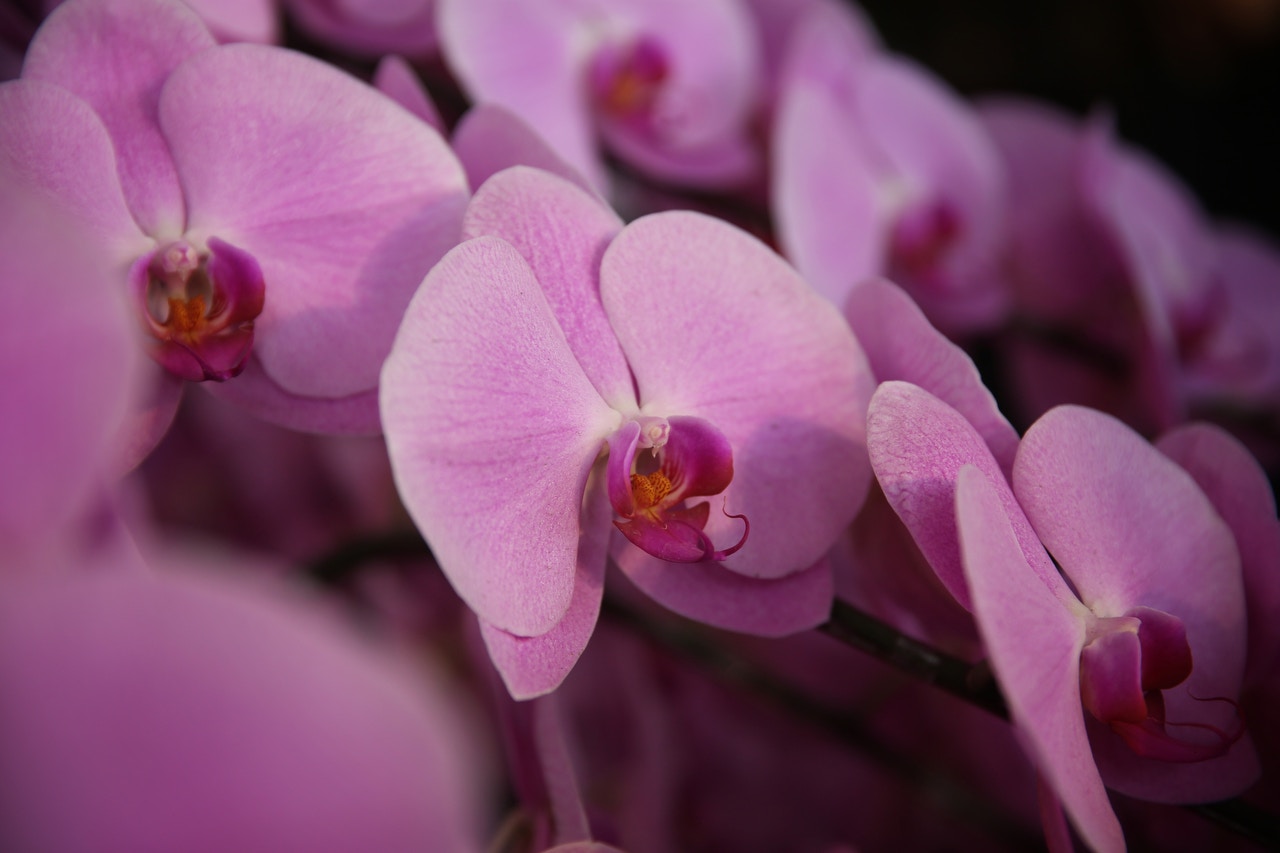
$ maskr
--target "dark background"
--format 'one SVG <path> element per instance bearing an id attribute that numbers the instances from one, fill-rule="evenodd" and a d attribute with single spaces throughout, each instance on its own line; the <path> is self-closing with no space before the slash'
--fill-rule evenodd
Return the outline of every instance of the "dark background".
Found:
<path id="1" fill-rule="evenodd" d="M 1045 98 L 1082 115 L 1097 106 L 1112 109 L 1121 136 L 1153 153 L 1186 181 L 1212 215 L 1251 222 L 1280 240 L 1280 0 L 949 0 L 866 0 L 861 4 L 879 29 L 888 47 L 919 60 L 964 94 L 1019 93 Z"/>

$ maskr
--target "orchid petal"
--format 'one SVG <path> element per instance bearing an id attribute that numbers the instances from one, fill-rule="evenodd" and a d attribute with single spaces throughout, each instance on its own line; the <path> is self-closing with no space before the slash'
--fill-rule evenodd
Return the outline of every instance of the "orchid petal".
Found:
<path id="1" fill-rule="evenodd" d="M 331 435 L 374 436 L 382 432 L 379 414 L 378 388 L 374 388 L 343 397 L 314 397 L 297 395 L 286 390 L 267 373 L 258 359 L 251 354 L 242 372 L 231 382 L 202 384 L 202 388 L 209 393 L 253 413 L 255 417 L 295 430 Z"/>
<path id="2" fill-rule="evenodd" d="M 864 350 L 878 381 L 904 380 L 925 389 L 964 416 L 985 441 L 1006 475 L 1010 474 L 1019 439 L 1016 432 L 1000 412 L 994 399 L 968 355 L 934 328 L 907 294 L 886 279 L 872 279 L 855 289 L 845 306 L 845 315 Z"/>
<path id="3" fill-rule="evenodd" d="M 945 204 L 959 222 L 960 234 L 938 261 L 947 277 L 947 289 L 970 299 L 996 279 L 989 275 L 1003 246 L 1005 205 L 1004 175 L 995 147 L 969 106 L 924 69 L 903 60 L 879 55 L 862 70 L 857 102 L 857 120 L 865 123 L 908 195 L 907 208 L 917 201 Z"/>
<path id="4" fill-rule="evenodd" d="M 133 215 L 142 230 L 158 238 L 174 238 L 184 230 L 186 212 L 177 167 L 157 121 L 161 89 L 169 75 L 187 59 L 217 44 L 203 23 L 186 5 L 152 0 L 103 0 L 99 2 L 72 1 L 58 7 L 38 32 L 29 49 L 23 70 L 24 78 L 57 84 L 88 102 L 105 124 L 115 147 L 120 182 Z M 200 127 L 207 135 L 208 123 Z"/>
<path id="5" fill-rule="evenodd" d="M 1162 692 L 1168 722 L 1208 724 L 1224 731 L 1233 726 L 1236 712 L 1226 703 L 1202 700 L 1238 697 L 1245 663 L 1245 608 L 1239 558 L 1232 534 L 1189 475 L 1126 426 L 1104 413 L 1066 405 L 1046 413 L 1024 436 L 1014 467 L 1014 489 L 1039 537 L 1070 579 L 1081 599 L 1098 616 L 1120 616 L 1141 605 L 1178 617 L 1184 625 L 1195 663 L 1190 677 L 1182 685 Z M 1171 765 L 1135 755 L 1109 730 L 1093 737 L 1100 767 L 1110 787 L 1134 796 L 1165 801 L 1190 795 L 1210 800 L 1240 793 L 1257 773 L 1251 744 L 1238 741 L 1226 757 L 1191 765 Z"/>
<path id="6" fill-rule="evenodd" d="M 458 239 L 467 186 L 461 168 L 439 135 L 381 95 L 328 65 L 295 53 L 240 43 L 193 57 L 170 76 L 160 100 L 160 120 L 181 171 L 190 211 L 189 231 L 223 238 L 253 255 L 265 273 L 267 302 L 256 328 L 255 353 L 266 373 L 289 392 L 303 396 L 340 398 L 372 389 L 405 306 L 428 269 Z"/>
<path id="7" fill-rule="evenodd" d="M 1155 446 L 1190 474 L 1231 530 L 1240 554 L 1246 597 L 1248 633 L 1248 671 L 1251 681 L 1261 679 L 1280 658 L 1280 626 L 1274 616 L 1280 611 L 1280 522 L 1277 518 L 1275 499 L 1265 473 L 1257 461 L 1239 441 L 1218 427 L 1206 424 L 1189 424 L 1162 435 Z"/>
<path id="8" fill-rule="evenodd" d="M 68 539 L 61 528 L 74 520 L 117 471 L 116 442 L 138 382 L 140 367 L 133 329 L 104 258 L 68 234 L 67 222 L 52 211 L 9 186 L 0 202 L 0 412 L 0 483 L 0 571 L 16 568 L 14 555 Z"/>
<path id="9" fill-rule="evenodd" d="M 376 68 L 372 82 L 375 88 L 379 90 L 413 114 L 437 132 L 443 135 L 446 131 L 444 124 L 434 103 L 417 74 L 409 63 L 400 56 L 392 54 L 383 57 Z"/>
<path id="10" fill-rule="evenodd" d="M 887 227 L 881 215 L 877 177 L 871 165 L 865 138 L 853 127 L 834 95 L 804 80 L 798 80 L 783 92 L 774 131 L 773 150 L 772 207 L 778 223 L 779 240 L 789 259 L 823 296 L 839 306 L 860 281 L 882 271 L 886 265 Z"/>
<path id="11" fill-rule="evenodd" d="M 813 628 L 828 621 L 834 592 L 831 568 L 825 559 L 805 569 L 777 579 L 756 579 L 725 570 L 725 563 L 703 562 L 674 564 L 657 559 L 632 546 L 619 534 L 612 549 L 616 562 L 629 580 L 650 597 L 670 610 L 708 625 L 763 637 L 783 637 Z"/>
<path id="12" fill-rule="evenodd" d="M 872 399 L 867 418 L 868 444 L 872 466 L 886 497 L 908 529 L 938 577 L 961 605 L 972 610 L 961 564 L 955 524 L 954 499 L 957 472 L 965 465 L 975 466 L 992 481 L 1023 549 L 1024 558 L 1040 580 L 1064 602 L 1071 596 L 1056 569 L 1052 566 L 1007 484 L 1000 467 L 973 425 L 955 410 L 921 388 L 901 381 L 883 382 Z"/>
<path id="13" fill-rule="evenodd" d="M 594 195 L 596 191 L 579 171 L 567 163 L 526 123 L 509 110 L 496 105 L 482 103 L 473 107 L 460 120 L 452 136 L 453 149 L 465 168 L 471 188 L 475 191 L 490 177 L 507 168 L 518 165 L 529 166 L 557 175 Z"/>
<path id="14" fill-rule="evenodd" d="M 416 58 L 433 54 L 437 46 L 437 35 L 435 27 L 435 3 L 431 0 L 355 0 L 287 0 L 286 5 L 301 27 L 316 38 L 345 52 L 378 59 L 387 54 L 398 54 Z"/>
<path id="15" fill-rule="evenodd" d="M 253 42 L 264 44 L 275 44 L 280 42 L 280 24 L 276 4 L 270 0 L 186 0 L 220 43 Z"/>
<path id="16" fill-rule="evenodd" d="M 401 850 L 476 851 L 473 756 L 466 751 L 466 730 L 419 659 L 410 664 L 361 639 L 331 614 L 284 594 L 236 580 L 222 563 L 219 573 L 126 571 L 115 565 L 85 566 L 99 571 L 6 586 L 0 597 L 0 671 L 7 686 L 0 736 L 5 758 L 0 769 L 4 805 L 0 839 L 6 849 L 84 851 L 109 847 L 122 850 Z"/>
<path id="17" fill-rule="evenodd" d="M 583 502 L 582 535 L 579 546 L 572 599 L 564 617 L 547 633 L 532 637 L 518 637 L 481 620 L 481 633 L 490 657 L 513 698 L 523 700 L 546 694 L 557 688 L 577 661 L 594 631 L 602 599 L 606 558 L 611 528 L 609 524 L 611 509 L 603 482 L 589 483 Z"/>
<path id="18" fill-rule="evenodd" d="M 955 514 L 965 573 L 978 625 L 1012 715 L 1041 771 L 1061 800 L 1074 826 L 1091 848 L 1098 851 L 1124 850 L 1123 834 L 1090 751 L 1081 708 L 1079 661 L 1085 637 L 1084 616 L 1073 613 L 1056 593 L 1044 584 L 1026 560 L 1023 543 L 1015 532 L 1004 496 L 990 474 L 967 464 L 956 473 Z"/>
<path id="19" fill-rule="evenodd" d="M 494 103 L 509 110 L 524 121 L 597 188 L 604 187 L 604 171 L 595 147 L 586 96 L 582 93 L 580 61 L 571 46 L 575 37 L 587 35 L 576 26 L 567 4 L 513 4 L 500 0 L 440 0 L 437 18 L 443 52 L 451 69 L 475 101 Z"/>
<path id="20" fill-rule="evenodd" d="M 481 237 L 459 246 L 437 264 L 411 303 L 382 375 L 381 411 L 397 486 L 407 507 L 460 597 L 484 620 L 510 633 L 526 636 L 545 634 L 561 621 L 572 602 L 580 535 L 580 510 L 588 474 L 621 417 L 604 403 L 583 373 L 558 326 L 532 270 L 513 247 L 498 238 Z"/>
<path id="21" fill-rule="evenodd" d="M 728 189 L 738 187 L 748 182 L 762 170 L 762 158 L 755 143 L 744 133 L 733 134 L 693 148 L 672 149 L 624 125 L 607 123 L 601 127 L 601 134 L 612 151 L 647 175 L 659 181 L 707 189 Z"/>
<path id="22" fill-rule="evenodd" d="M 58 86 L 43 82 L 21 80 L 0 85 L 0 169 L 4 174 L 5 195 L 22 191 L 49 195 L 70 215 L 77 218 L 112 251 L 109 261 L 123 264 L 150 248 L 154 243 L 139 230 L 128 207 L 116 173 L 115 152 L 105 125 L 86 103 Z"/>
<path id="23" fill-rule="evenodd" d="M 589 379 L 607 402 L 619 410 L 635 410 L 635 394 L 627 361 L 602 306 L 599 285 L 600 259 L 607 245 L 622 228 L 621 220 L 595 197 L 555 175 L 522 166 L 511 169 L 486 182 L 473 199 L 464 221 L 464 237 L 496 235 L 517 249 L 532 268 L 570 346 Z"/>
<path id="24" fill-rule="evenodd" d="M 725 493 L 727 513 L 747 515 L 751 523 L 751 544 L 721 565 L 748 577 L 777 578 L 806 568 L 819 560 L 864 500 L 870 474 L 865 462 L 865 413 L 872 380 L 860 347 L 835 309 L 815 294 L 778 256 L 746 234 L 719 221 L 695 213 L 673 212 L 645 217 L 627 226 L 606 250 L 601 271 L 601 293 L 606 312 L 632 368 L 645 413 L 703 417 L 724 433 L 733 449 L 734 479 Z M 714 512 L 706 532 L 713 542 L 737 541 L 739 522 Z"/>

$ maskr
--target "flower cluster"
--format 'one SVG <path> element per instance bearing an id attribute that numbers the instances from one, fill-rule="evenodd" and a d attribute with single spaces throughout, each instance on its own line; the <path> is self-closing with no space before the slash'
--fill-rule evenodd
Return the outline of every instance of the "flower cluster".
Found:
<path id="1" fill-rule="evenodd" d="M 1042 836 L 1051 849 L 1125 850 L 1126 843 L 1201 846 L 1213 831 L 1179 806 L 1234 800 L 1263 837 L 1280 821 L 1280 527 L 1272 487 L 1280 460 L 1280 249 L 1253 230 L 1215 222 L 1173 173 L 1119 136 L 1108 113 L 1080 117 L 1020 96 L 969 100 L 887 45 L 859 9 L 836 0 L 250 0 L 69 0 L 0 8 L 0 774 L 0 848 L 18 850 L 267 850 L 596 851 L 1023 848 Z M 939 682 L 970 705 L 903 676 Z"/>

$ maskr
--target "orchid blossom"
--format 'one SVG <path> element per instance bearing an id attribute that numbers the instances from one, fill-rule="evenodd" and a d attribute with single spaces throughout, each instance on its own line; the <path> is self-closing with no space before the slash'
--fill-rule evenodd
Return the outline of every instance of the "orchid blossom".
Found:
<path id="1" fill-rule="evenodd" d="M 991 326 L 1002 318 L 1009 300 L 995 273 L 1004 242 L 1004 177 L 996 150 L 968 106 L 922 69 L 877 50 L 863 23 L 841 6 L 819 5 L 809 12 L 792 34 L 783 70 L 773 136 L 771 204 L 786 254 L 819 291 L 840 306 L 862 280 L 888 274 L 913 296 L 936 326 L 953 334 Z"/>
<path id="2" fill-rule="evenodd" d="M 181 381 L 203 381 L 262 416 L 299 428 L 339 432 L 376 432 L 376 377 L 404 307 L 425 271 L 455 242 L 467 193 L 462 169 L 438 135 L 372 89 L 317 61 L 285 50 L 249 44 L 218 46 L 196 15 L 179 3 L 160 0 L 72 0 L 56 9 L 34 39 L 20 79 L 0 86 L 0 160 L 32 190 L 48 194 L 82 218 L 81 230 L 108 245 L 111 277 L 129 297 L 148 352 L 168 377 L 135 455 L 143 456 L 171 418 Z"/>
<path id="3" fill-rule="evenodd" d="M 557 1 L 515 4 L 497 0 L 440 0 L 439 27 L 442 50 L 450 66 L 476 102 L 493 103 L 511 110 L 551 144 L 554 150 L 602 191 L 607 185 L 597 136 L 624 161 L 663 181 L 692 186 L 717 187 L 744 183 L 760 170 L 759 155 L 748 136 L 748 123 L 756 106 L 760 59 L 751 17 L 737 0 L 610 0 L 588 3 Z"/>
<path id="4" fill-rule="evenodd" d="M 596 197 L 551 174 L 518 166 L 492 178 L 477 192 L 463 226 L 467 241 L 441 260 L 412 302 L 382 376 L 382 416 L 399 492 L 457 592 L 480 617 L 491 655 L 515 696 L 533 696 L 556 687 L 585 647 L 599 611 L 606 555 L 611 551 L 630 580 L 672 609 L 710 623 L 754 633 L 779 636 L 823 622 L 831 601 L 831 577 L 822 555 L 857 511 L 868 483 L 861 427 L 871 381 L 862 352 L 842 319 L 777 256 L 741 231 L 701 215 L 676 212 L 645 217 L 625 227 Z"/>
<path id="5" fill-rule="evenodd" d="M 867 439 L 878 480 L 943 582 L 974 615 L 1013 716 L 1036 763 L 1085 840 L 1097 850 L 1123 849 L 1123 839 L 1103 785 L 1140 798 L 1168 802 L 1202 802 L 1238 794 L 1257 776 L 1258 764 L 1237 707 L 1245 663 L 1245 607 L 1239 555 L 1233 535 L 1189 475 L 1126 427 L 1105 414 L 1077 407 L 1056 408 L 1033 425 L 1020 443 L 1009 483 L 972 425 L 935 397 L 907 383 L 885 383 L 871 401 Z"/>

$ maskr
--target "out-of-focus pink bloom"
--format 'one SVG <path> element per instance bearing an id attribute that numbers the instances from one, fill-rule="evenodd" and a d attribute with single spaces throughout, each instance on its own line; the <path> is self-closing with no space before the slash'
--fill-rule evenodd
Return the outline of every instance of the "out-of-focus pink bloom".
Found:
<path id="1" fill-rule="evenodd" d="M 818 290 L 840 306 L 861 281 L 876 275 L 888 275 L 909 291 L 935 325 L 952 334 L 989 326 L 1001 319 L 1009 301 L 995 273 L 1003 247 L 1005 222 L 1004 178 L 997 152 L 969 107 L 923 70 L 902 59 L 875 51 L 855 17 L 840 6 L 820 5 L 797 25 L 789 46 L 774 123 L 771 201 L 784 251 Z"/>
<path id="2" fill-rule="evenodd" d="M 1011 239 L 1006 271 L 1016 300 L 1020 332 L 1010 358 L 1020 399 L 1030 418 L 1059 403 L 1082 403 L 1112 412 L 1141 431 L 1154 435 L 1186 417 L 1187 402 L 1180 376 L 1181 364 L 1194 357 L 1222 310 L 1217 246 L 1195 198 L 1179 180 L 1146 154 L 1119 142 L 1105 117 L 1084 123 L 1042 104 L 998 98 L 983 104 L 979 112 L 997 144 L 1009 172 Z"/>
<path id="3" fill-rule="evenodd" d="M 386 54 L 397 54 L 416 59 L 429 57 L 437 51 L 436 14 L 436 0 L 282 0 L 285 6 L 302 29 L 324 43 L 359 56 L 380 57 Z"/>
<path id="4" fill-rule="evenodd" d="M 479 781 L 467 734 L 442 682 L 356 637 L 336 617 L 276 591 L 193 570 L 158 573 L 101 565 L 98 572 L 6 583 L 0 598 L 0 678 L 6 686 L 0 708 L 0 843 L 5 849 L 79 851 L 104 850 L 279 851 L 413 850 L 478 851 Z"/>
<path id="5" fill-rule="evenodd" d="M 650 176 L 676 184 L 713 187 L 738 185 L 754 177 L 760 168 L 759 153 L 748 137 L 748 125 L 757 101 L 760 72 L 757 41 L 749 15 L 736 0 L 615 0 L 586 4 L 558 0 L 514 5 L 503 0 L 442 0 L 439 19 L 441 46 L 449 65 L 476 102 L 493 102 L 514 112 L 550 143 L 555 151 L 602 191 L 607 183 L 597 137 L 617 156 Z"/>
<path id="6" fill-rule="evenodd" d="M 1238 226 L 1224 226 L 1214 234 L 1218 261 L 1217 274 L 1220 302 L 1205 329 L 1185 355 L 1183 370 L 1191 405 L 1264 412 L 1274 416 L 1280 414 L 1280 248 L 1260 234 Z"/>
<path id="7" fill-rule="evenodd" d="M 73 560 L 82 543 L 84 519 L 119 474 L 116 461 L 127 412 L 140 383 L 141 362 L 122 295 L 112 289 L 104 255 L 91 242 L 78 239 L 58 209 L 18 190 L 6 163 L 0 159 L 0 413 L 0 542 L 0 575 L 32 563 L 61 563 L 58 553 Z"/>
<path id="8" fill-rule="evenodd" d="M 962 604 L 972 610 L 1013 715 L 1037 764 L 1086 841 L 1097 850 L 1121 849 L 1124 841 L 1103 787 L 1160 802 L 1204 802 L 1235 795 L 1256 779 L 1259 764 L 1237 709 L 1246 655 L 1244 593 L 1235 538 L 1188 474 L 1112 417 L 1078 407 L 1056 408 L 1033 425 L 1020 444 L 1009 483 L 977 433 L 959 414 L 926 392 L 905 383 L 889 383 L 877 390 L 868 415 L 868 440 L 873 466 L 885 492 L 943 581 Z"/>
<path id="9" fill-rule="evenodd" d="M 221 393 L 268 419 L 319 431 L 376 431 L 376 377 L 404 307 L 425 271 L 455 242 L 467 193 L 461 168 L 439 136 L 382 96 L 329 66 L 291 52 L 258 45 L 217 46 L 203 24 L 183 5 L 159 0 L 71 0 L 53 13 L 32 44 L 21 80 L 0 86 L 0 154 L 32 187 L 56 197 L 85 219 L 82 228 L 105 240 L 111 251 L 110 272 L 133 299 L 135 318 L 173 389 L 180 380 L 215 380 Z"/>
<path id="10" fill-rule="evenodd" d="M 871 381 L 862 352 L 844 322 L 781 259 L 749 236 L 713 219 L 690 213 L 658 214 L 624 226 L 600 201 L 555 175 L 517 167 L 486 181 L 468 211 L 463 233 L 472 239 L 446 256 L 415 297 L 383 373 L 382 410 L 396 481 L 406 505 L 462 598 L 481 618 L 491 654 L 514 695 L 528 696 L 554 689 L 585 646 L 598 615 L 606 554 L 611 549 L 630 579 L 662 603 L 693 618 L 748 632 L 779 636 L 825 620 L 831 593 L 829 569 L 818 561 L 861 504 L 869 478 L 862 445 L 863 413 Z M 616 513 L 633 536 L 611 535 Z"/>

